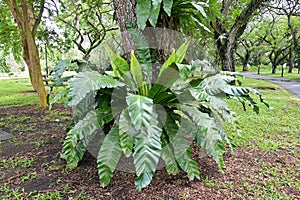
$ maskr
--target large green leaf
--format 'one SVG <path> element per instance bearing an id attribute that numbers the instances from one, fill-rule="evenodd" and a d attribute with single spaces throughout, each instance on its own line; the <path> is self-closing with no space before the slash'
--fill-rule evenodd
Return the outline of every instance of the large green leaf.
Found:
<path id="1" fill-rule="evenodd" d="M 87 145 L 93 134 L 94 133 L 98 130 L 99 126 L 97 118 L 97 115 L 95 111 L 90 111 L 86 116 L 86 117 L 78 122 L 68 133 L 64 141 L 62 152 L 62 156 L 67 162 L 66 168 L 70 170 L 76 167 L 78 163 L 82 158 L 84 153 L 85 153 Z"/>
<path id="2" fill-rule="evenodd" d="M 67 89 L 65 89 L 61 91 L 52 99 L 51 99 L 49 107 L 49 110 L 51 110 L 54 104 L 60 100 L 61 99 L 65 97 L 66 97 L 69 92 L 69 90 Z"/>
<path id="3" fill-rule="evenodd" d="M 177 133 L 173 139 L 172 138 L 171 143 L 173 146 L 175 158 L 177 159 L 183 156 L 187 150 L 190 146 L 192 142 L 192 140 L 188 141 L 185 137 L 183 133 L 181 131 L 177 131 Z"/>
<path id="4" fill-rule="evenodd" d="M 124 132 L 133 136 L 137 136 L 139 132 L 140 131 L 137 131 L 133 123 L 132 122 L 130 117 L 129 114 L 128 108 L 126 109 L 124 109 L 121 114 L 119 120 L 119 127 L 121 132 Z"/>
<path id="5" fill-rule="evenodd" d="M 152 99 L 140 95 L 136 95 L 130 94 L 126 97 L 127 106 L 128 104 L 129 114 L 131 120 L 137 130 L 139 130 L 144 127 L 148 127 L 153 121 L 153 103 Z"/>
<path id="6" fill-rule="evenodd" d="M 120 132 L 120 145 L 123 152 L 126 157 L 127 157 L 131 156 L 133 148 L 134 140 L 133 136 L 129 133 L 123 132 L 124 131 Z"/>
<path id="7" fill-rule="evenodd" d="M 68 69 L 73 71 L 78 69 L 78 64 L 77 66 L 76 62 L 72 62 L 72 60 L 68 59 L 64 60 L 59 60 L 56 66 L 54 66 L 51 70 L 51 72 L 54 72 L 54 75 L 53 76 L 55 80 L 57 80 L 62 76 L 64 72 Z"/>
<path id="8" fill-rule="evenodd" d="M 199 179 L 200 181 L 200 174 L 197 163 L 191 158 L 192 148 L 189 147 L 183 155 L 176 159 L 176 160 L 178 164 L 181 168 L 182 169 L 186 172 L 189 179 L 192 180 L 195 178 Z"/>
<path id="9" fill-rule="evenodd" d="M 176 119 L 175 117 L 178 117 L 176 116 L 174 117 L 171 115 L 167 115 L 166 121 L 164 127 L 164 129 L 168 137 L 169 142 L 174 140 L 175 137 L 179 129 L 177 124 Z"/>
<path id="10" fill-rule="evenodd" d="M 207 154 L 213 157 L 213 158 L 216 162 L 221 170 L 225 169 L 225 164 L 223 159 L 223 155 L 225 151 L 225 148 L 223 143 L 222 138 L 223 131 L 221 125 L 218 126 L 216 123 L 221 123 L 215 119 L 211 117 L 206 113 L 203 113 L 196 108 L 192 107 L 185 106 L 181 106 L 182 111 L 188 116 L 189 116 L 193 123 L 194 123 L 198 130 L 195 140 L 201 147 L 205 149 Z"/>
<path id="11" fill-rule="evenodd" d="M 70 92 L 69 92 L 68 96 L 70 100 L 67 104 L 68 106 L 72 106 L 78 104 L 86 95 L 92 91 L 94 91 L 98 90 L 102 88 L 111 88 L 124 85 L 124 84 L 113 78 L 105 75 L 102 75 L 97 72 L 80 72 L 70 81 L 69 88 Z"/>
<path id="12" fill-rule="evenodd" d="M 169 144 L 167 144 L 167 145 L 163 147 L 161 154 L 162 159 L 164 160 L 166 165 L 166 169 L 169 175 L 170 174 L 176 175 L 179 171 L 179 169 L 176 161 L 174 155 L 174 153 L 171 148 Z"/>
<path id="13" fill-rule="evenodd" d="M 146 23 L 150 15 L 151 9 L 151 1 L 149 0 L 137 0 L 136 7 L 137 24 L 139 28 L 143 30 L 146 26 Z"/>
<path id="14" fill-rule="evenodd" d="M 152 1 L 152 3 L 149 19 L 150 24 L 154 27 L 156 27 L 157 21 L 159 16 L 161 4 L 162 0 L 155 0 L 157 1 Z"/>
<path id="15" fill-rule="evenodd" d="M 145 136 L 143 137 L 137 137 L 135 140 L 134 154 L 133 154 L 136 173 L 138 177 L 135 181 L 136 186 L 138 191 L 139 190 L 149 184 L 156 169 L 158 164 L 161 153 L 161 142 L 160 138 L 162 130 L 158 127 L 155 125 L 150 125 L 152 126 L 144 127 L 141 131 L 141 135 Z"/>
<path id="16" fill-rule="evenodd" d="M 162 76 L 163 71 L 174 63 L 181 63 L 183 60 L 186 54 L 187 50 L 189 46 L 189 42 L 186 42 L 184 43 L 179 47 L 177 51 L 171 54 L 170 56 L 162 66 L 159 73 L 158 78 L 159 81 L 160 79 L 161 74 Z"/>
<path id="17" fill-rule="evenodd" d="M 88 111 L 94 110 L 95 104 L 95 92 L 93 91 L 91 92 L 89 92 L 79 103 L 72 107 L 73 111 L 73 119 L 76 123 L 77 122 L 85 117 Z"/>
<path id="18" fill-rule="evenodd" d="M 154 174 L 154 172 L 147 172 L 143 173 L 135 179 L 135 183 L 137 191 L 140 192 L 142 188 L 143 188 L 150 184 L 151 181 Z"/>
<path id="19" fill-rule="evenodd" d="M 126 27 L 131 36 L 131 37 L 135 44 L 136 50 L 136 52 L 138 55 L 142 70 L 144 74 L 146 83 L 150 85 L 152 82 L 152 63 L 150 51 L 147 41 L 141 30 L 137 29 L 133 23 L 129 21 L 126 21 Z"/>
<path id="20" fill-rule="evenodd" d="M 173 3 L 173 0 L 163 0 L 163 7 L 164 11 L 169 15 L 167 16 L 171 16 L 172 7 Z"/>
<path id="21" fill-rule="evenodd" d="M 174 98 L 173 94 L 170 93 L 169 92 L 167 96 L 165 91 L 174 84 L 179 77 L 178 69 L 177 68 L 175 64 L 173 62 L 173 64 L 163 71 L 156 81 L 156 84 L 152 87 L 150 91 L 149 96 L 151 98 L 157 103 L 167 101 L 166 97 L 167 98 L 170 100 L 174 99 Z"/>
<path id="22" fill-rule="evenodd" d="M 133 52 L 132 50 L 131 55 L 130 70 L 133 78 L 136 84 L 138 89 L 143 85 L 143 77 L 140 65 L 136 57 L 135 58 L 134 50 Z"/>
<path id="23" fill-rule="evenodd" d="M 120 77 L 124 76 L 125 73 L 129 71 L 129 66 L 126 60 L 120 56 L 118 55 L 110 49 L 108 45 L 105 45 L 105 49 L 107 52 L 111 62 L 111 65 L 113 69 L 114 73 L 116 77 Z"/>
<path id="24" fill-rule="evenodd" d="M 99 152 L 98 155 L 97 160 L 98 174 L 100 178 L 100 182 L 101 186 L 105 186 L 108 185 L 112 177 L 122 153 L 119 140 L 119 129 L 117 126 L 113 126 L 115 127 L 112 127 L 108 135 L 105 137 Z"/>

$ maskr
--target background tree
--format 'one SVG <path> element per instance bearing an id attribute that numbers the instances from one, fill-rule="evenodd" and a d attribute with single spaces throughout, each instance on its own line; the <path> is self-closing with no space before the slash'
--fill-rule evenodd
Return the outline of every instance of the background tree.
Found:
<path id="1" fill-rule="evenodd" d="M 268 17 L 265 17 L 262 23 L 260 23 L 260 27 L 257 31 L 256 34 L 259 39 L 263 41 L 262 45 L 264 45 L 265 50 L 266 48 L 267 55 L 271 64 L 272 68 L 272 73 L 275 74 L 277 66 L 286 62 L 289 54 L 289 50 L 292 44 L 290 39 L 288 36 L 290 33 L 285 19 L 279 16 L 272 15 L 272 18 Z"/>
<path id="2" fill-rule="evenodd" d="M 112 2 L 99 0 L 95 1 L 87 0 L 89 1 L 80 2 L 68 1 L 60 0 L 59 3 L 52 1 L 51 5 L 52 5 L 56 23 L 63 30 L 65 38 L 72 41 L 83 55 L 83 60 L 88 60 L 92 51 L 101 44 L 104 40 L 108 31 L 117 30 L 117 29 L 113 20 L 112 11 Z"/>
<path id="3" fill-rule="evenodd" d="M 279 16 L 284 16 L 287 18 L 287 22 L 290 33 L 290 36 L 292 41 L 291 45 L 289 49 L 289 57 L 288 64 L 289 68 L 288 73 L 292 73 L 293 67 L 294 69 L 295 57 L 295 52 L 299 45 L 298 37 L 299 37 L 298 33 L 297 26 L 295 22 L 300 20 L 300 1 L 298 0 L 274 0 L 276 1 L 271 1 L 269 5 L 268 6 L 272 12 Z M 298 26 L 299 28 L 299 23 Z"/>
<path id="4" fill-rule="evenodd" d="M 153 27 L 166 29 L 187 34 L 195 32 L 195 29 L 203 28 L 208 30 L 204 22 L 206 18 L 213 20 L 213 18 L 210 13 L 213 12 L 217 13 L 215 8 L 217 0 L 210 0 L 209 3 L 189 1 L 175 0 L 165 0 L 155 1 L 147 0 L 143 1 L 129 0 L 119 0 L 121 1 L 113 0 L 116 18 L 121 32 L 123 45 L 127 53 L 127 58 L 129 61 L 131 49 L 132 50 L 136 48 L 127 31 L 126 24 L 126 20 L 130 21 L 139 28 L 143 30 L 146 27 Z M 165 35 L 160 35 L 153 39 L 160 40 L 159 43 L 163 43 L 165 48 L 158 51 L 151 51 L 152 56 L 156 57 L 159 62 L 162 64 L 171 53 L 172 43 L 174 43 L 174 37 L 172 41 L 172 31 Z"/>
<path id="5" fill-rule="evenodd" d="M 222 70 L 227 71 L 235 71 L 234 56 L 234 51 L 236 47 L 238 40 L 244 32 L 250 19 L 257 10 L 263 4 L 264 0 L 239 1 L 228 0 L 222 0 L 221 4 L 219 9 L 222 15 L 222 18 L 218 17 L 216 18 L 216 22 L 211 21 L 211 26 L 214 31 L 214 37 L 216 44 L 217 54 L 221 62 Z"/>
<path id="6" fill-rule="evenodd" d="M 30 79 L 33 87 L 35 91 L 36 91 L 38 95 L 39 101 L 41 107 L 46 107 L 47 105 L 45 88 L 43 82 L 40 63 L 39 54 L 38 49 L 35 42 L 35 38 L 39 24 L 40 24 L 42 16 L 44 9 L 44 5 L 45 1 L 43 0 L 37 2 L 33 1 L 19 0 L 21 1 L 13 0 L 5 0 L 0 3 L 6 6 L 10 11 L 16 23 L 18 28 L 18 32 L 22 46 L 23 59 L 26 63 L 28 67 Z"/>

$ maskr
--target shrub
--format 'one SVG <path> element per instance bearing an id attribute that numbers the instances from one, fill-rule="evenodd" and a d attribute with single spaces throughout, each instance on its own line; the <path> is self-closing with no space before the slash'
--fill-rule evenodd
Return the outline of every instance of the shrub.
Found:
<path id="1" fill-rule="evenodd" d="M 200 179 L 200 175 L 197 164 L 191 157 L 193 141 L 209 155 L 214 159 L 221 170 L 225 169 L 223 158 L 226 142 L 231 148 L 235 148 L 230 138 L 222 129 L 222 121 L 226 120 L 237 127 L 237 123 L 233 114 L 227 106 L 224 100 L 228 98 L 234 99 L 243 104 L 244 108 L 247 103 L 258 113 L 258 107 L 255 101 L 250 97 L 250 93 L 257 95 L 263 100 L 257 90 L 228 84 L 236 79 L 236 74 L 221 72 L 206 76 L 197 76 L 195 72 L 196 68 L 188 64 L 181 64 L 189 45 L 185 42 L 177 51 L 173 52 L 161 68 L 157 77 L 152 78 L 152 68 L 148 49 L 137 51 L 140 61 L 136 58 L 135 53 L 131 51 L 131 60 L 130 64 L 120 56 L 114 53 L 110 48 L 106 47 L 111 63 L 113 73 L 105 73 L 101 74 L 95 71 L 80 72 L 69 81 L 68 89 L 64 94 L 68 96 L 67 106 L 76 106 L 76 110 L 79 115 L 73 128 L 68 132 L 63 145 L 62 156 L 67 162 L 67 169 L 71 170 L 76 167 L 83 156 L 88 144 L 101 127 L 104 140 L 99 143 L 100 148 L 97 158 L 97 164 L 100 183 L 103 187 L 108 185 L 116 168 L 122 153 L 127 157 L 133 156 L 136 175 L 135 184 L 138 192 L 150 183 L 158 165 L 160 158 L 164 161 L 168 174 L 176 174 L 181 170 L 185 171 L 190 181 L 195 178 Z M 91 100 L 95 98 L 95 102 Z"/>

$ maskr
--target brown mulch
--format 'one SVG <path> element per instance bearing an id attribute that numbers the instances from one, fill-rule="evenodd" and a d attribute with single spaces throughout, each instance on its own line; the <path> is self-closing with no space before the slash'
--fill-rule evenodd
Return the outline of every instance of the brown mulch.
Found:
<path id="1" fill-rule="evenodd" d="M 134 183 L 135 174 L 127 172 L 117 171 L 109 185 L 103 189 L 99 184 L 96 166 L 96 160 L 88 151 L 77 168 L 71 171 L 65 171 L 65 161 L 59 158 L 59 154 L 66 131 L 71 122 L 71 112 L 60 105 L 56 105 L 53 111 L 41 110 L 35 106 L 12 107 L 0 108 L 0 122 L 5 123 L 2 129 L 15 135 L 14 139 L 6 141 L 0 143 L 0 161 L 17 158 L 34 158 L 33 166 L 27 168 L 20 166 L 6 168 L 0 165 L 0 187 L 9 181 L 11 189 L 24 188 L 26 194 L 35 191 L 42 193 L 61 191 L 64 199 L 83 196 L 87 198 L 93 197 L 97 199 L 257 199 L 262 192 L 260 188 L 267 187 L 268 180 L 275 178 L 281 179 L 286 174 L 286 170 L 279 170 L 275 174 L 262 173 L 262 169 L 266 166 L 270 169 L 284 169 L 293 170 L 294 174 L 300 175 L 299 159 L 286 150 L 281 149 L 275 152 L 263 152 L 239 146 L 233 153 L 229 152 L 225 153 L 225 161 L 227 168 L 224 173 L 220 173 L 215 163 L 210 157 L 203 157 L 195 156 L 201 175 L 201 180 L 189 181 L 184 171 L 175 176 L 168 175 L 164 169 L 157 171 L 150 185 L 138 193 L 135 188 Z M 288 195 L 295 199 L 300 199 L 300 191 L 287 184 L 281 184 L 273 190 L 279 193 Z M 36 172 L 36 177 L 28 180 L 21 180 L 25 175 Z M 292 176 L 294 182 L 300 182 L 300 176 Z M 3 194 L 0 189 L 0 199 Z M 29 195 L 29 199 L 34 198 Z"/>

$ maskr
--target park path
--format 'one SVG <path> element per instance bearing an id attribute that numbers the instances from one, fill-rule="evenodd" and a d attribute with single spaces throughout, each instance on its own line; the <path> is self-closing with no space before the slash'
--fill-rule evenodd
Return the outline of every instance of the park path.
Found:
<path id="1" fill-rule="evenodd" d="M 248 78 L 250 78 L 264 80 L 271 82 L 278 85 L 282 87 L 299 98 L 300 100 L 300 81 L 295 80 L 291 79 L 281 78 L 266 76 L 256 74 L 249 72 L 245 72 L 247 73 L 243 73 L 244 76 Z"/>

